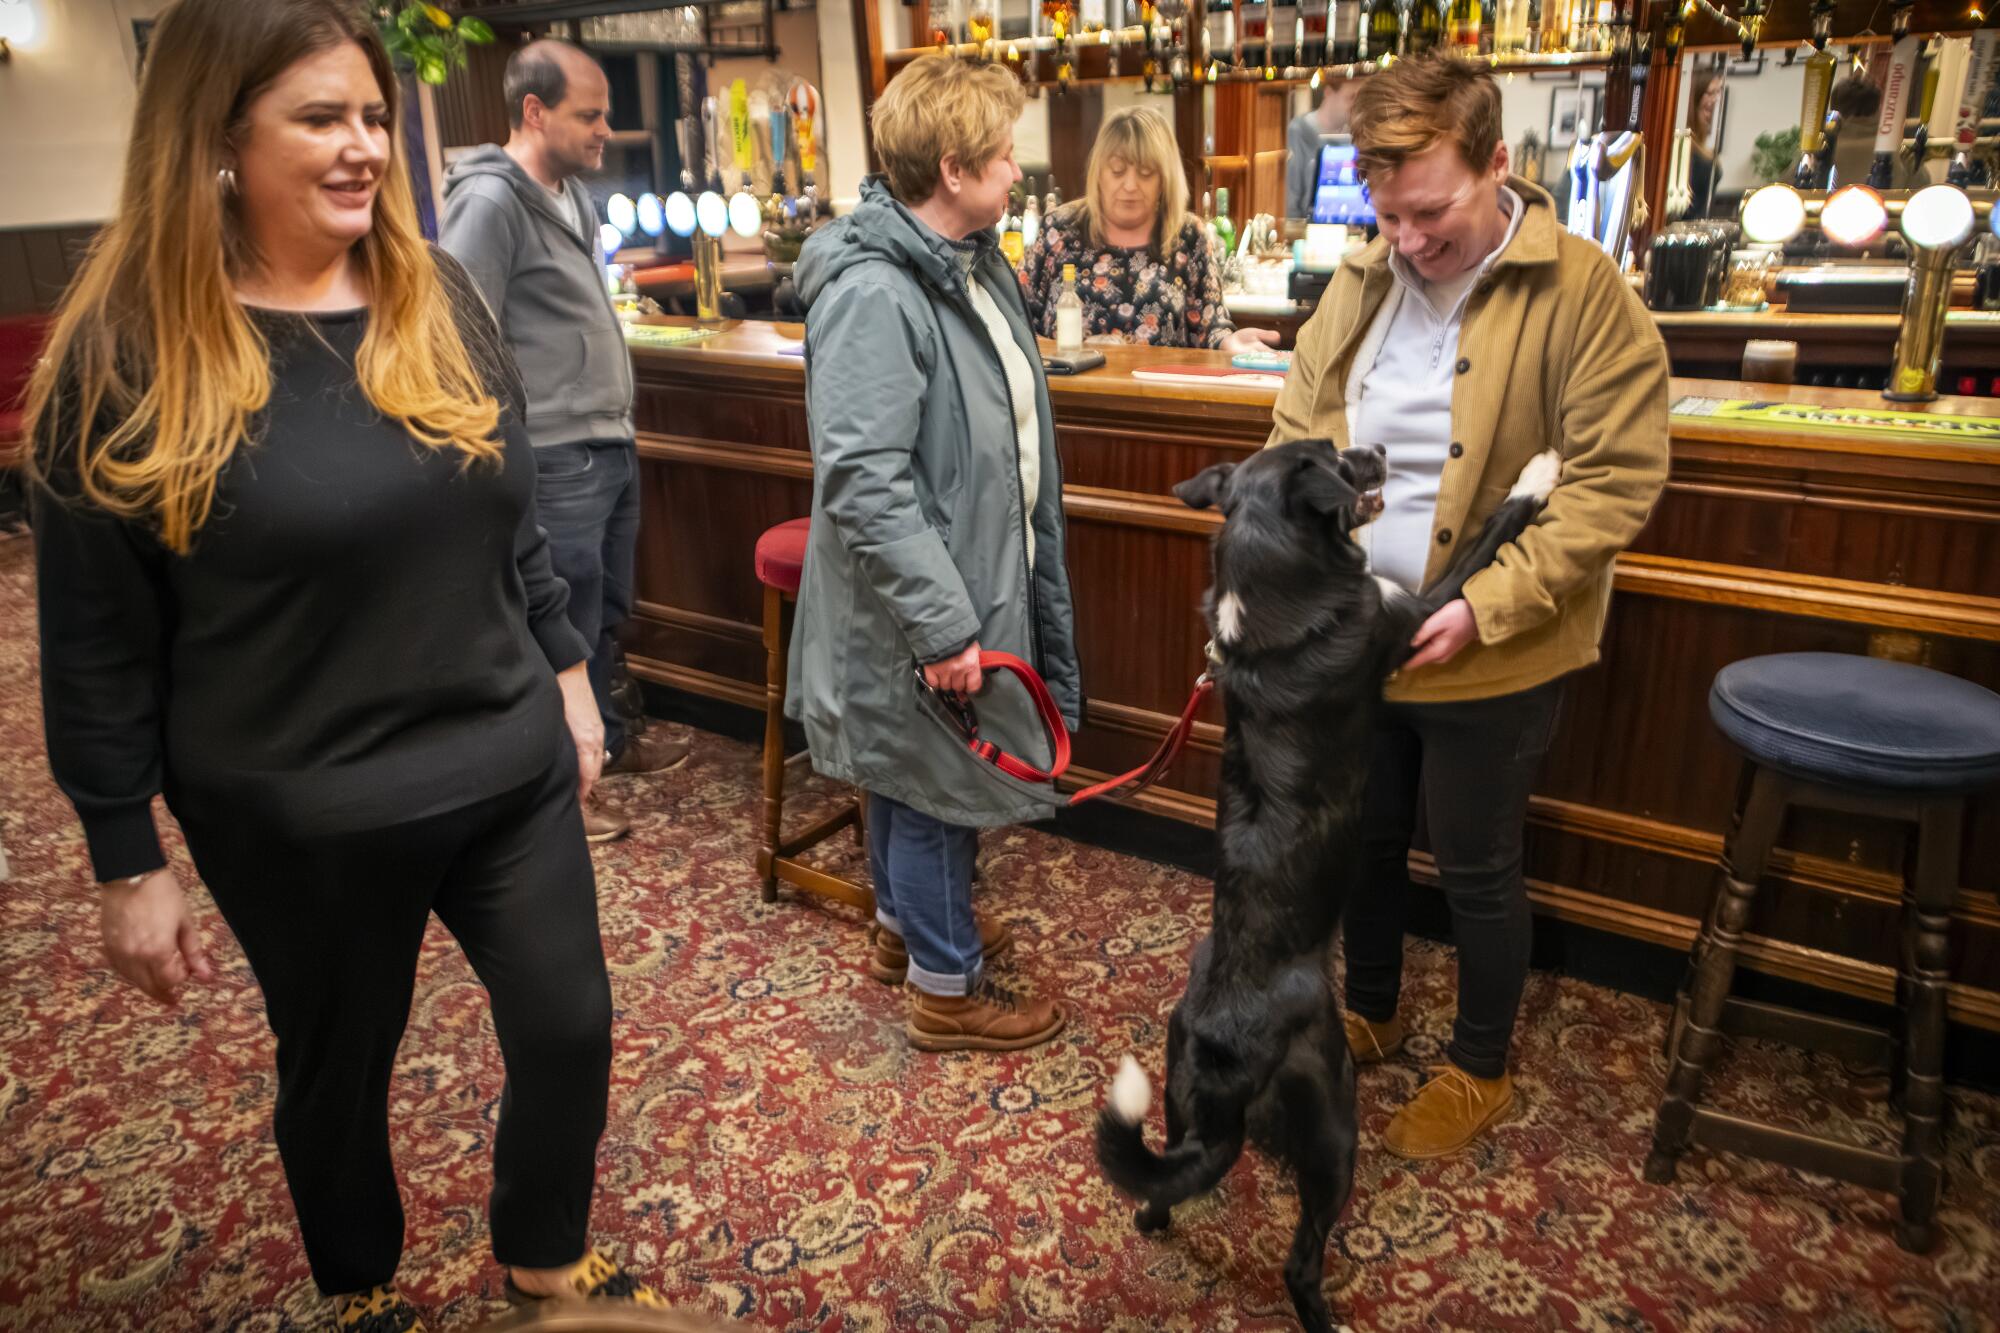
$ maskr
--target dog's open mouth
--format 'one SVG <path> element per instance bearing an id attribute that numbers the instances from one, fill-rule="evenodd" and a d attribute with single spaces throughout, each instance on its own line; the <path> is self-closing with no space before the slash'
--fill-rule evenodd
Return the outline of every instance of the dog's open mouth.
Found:
<path id="1" fill-rule="evenodd" d="M 1380 488 L 1362 493 L 1356 502 L 1354 509 L 1357 526 L 1367 524 L 1380 515 L 1384 507 L 1383 495 Z"/>

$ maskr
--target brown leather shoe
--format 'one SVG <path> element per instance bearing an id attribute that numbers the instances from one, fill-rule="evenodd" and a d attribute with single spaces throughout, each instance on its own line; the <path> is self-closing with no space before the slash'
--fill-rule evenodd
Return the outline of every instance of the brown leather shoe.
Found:
<path id="1" fill-rule="evenodd" d="M 872 951 L 868 965 L 869 975 L 889 986 L 901 985 L 905 981 L 909 960 L 906 946 L 902 937 L 875 923 L 871 928 Z M 1014 938 L 1005 923 L 975 912 L 975 920 L 981 941 L 982 959 L 989 962 L 1011 950 L 1014 944 Z"/>
<path id="2" fill-rule="evenodd" d="M 596 845 L 608 843 L 624 838 L 631 832 L 631 825 L 628 819 L 614 810 L 592 803 L 587 803 L 582 810 L 587 844 Z"/>
<path id="3" fill-rule="evenodd" d="M 364 1291 L 334 1298 L 335 1327 L 340 1333 L 426 1333 L 417 1309 L 401 1298 L 393 1284 L 381 1284 Z"/>
<path id="4" fill-rule="evenodd" d="M 913 1000 L 905 1030 L 913 1048 L 935 1052 L 966 1050 L 1009 1051 L 1035 1046 L 1053 1037 L 1062 1027 L 1066 1018 L 1059 1006 L 1050 1000 L 1025 996 L 983 978 L 969 996 L 937 996 L 912 989 Z"/>
<path id="5" fill-rule="evenodd" d="M 671 740 L 663 736 L 641 735 L 628 735 L 625 745 L 617 757 L 603 765 L 600 777 L 607 779 L 618 777 L 660 773 L 677 768 L 689 758 L 691 750 L 690 744 Z"/>
<path id="6" fill-rule="evenodd" d="M 1348 1011 L 1343 1017 L 1347 1041 L 1355 1063 L 1360 1065 L 1380 1062 L 1400 1051 L 1405 1039 L 1405 1031 L 1399 1017 L 1394 1016 L 1385 1023 L 1377 1024 Z"/>
<path id="7" fill-rule="evenodd" d="M 1441 1157 L 1462 1149 L 1487 1128 L 1505 1117 L 1515 1103 L 1511 1078 L 1505 1071 L 1498 1079 L 1479 1079 L 1450 1064 L 1435 1067 L 1436 1076 L 1419 1091 L 1415 1098 L 1395 1114 L 1384 1133 L 1384 1146 L 1401 1157 L 1417 1159 Z"/>

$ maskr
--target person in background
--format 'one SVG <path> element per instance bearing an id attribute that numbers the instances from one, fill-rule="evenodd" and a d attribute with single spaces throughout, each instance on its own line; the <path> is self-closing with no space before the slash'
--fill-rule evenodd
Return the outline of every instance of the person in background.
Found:
<path id="1" fill-rule="evenodd" d="M 579 175 L 600 167 L 610 133 L 608 84 L 597 63 L 564 42 L 541 39 L 510 56 L 503 80 L 511 131 L 507 145 L 477 148 L 455 164 L 445 180 L 446 210 L 439 243 L 468 269 L 496 317 L 526 381 L 528 434 L 535 450 L 538 520 L 547 531 L 554 570 L 569 585 L 569 620 L 592 646 L 588 671 L 606 734 L 605 778 L 655 773 L 678 767 L 689 755 L 688 745 L 628 729 L 612 692 L 616 630 L 631 613 L 640 510 L 638 462 L 633 428 L 631 359 L 596 256 L 596 213 Z M 630 821 L 613 809 L 586 807 L 586 833 L 593 843 L 627 834 Z"/>
<path id="2" fill-rule="evenodd" d="M 1310 219 L 1317 177 L 1318 155 L 1322 136 L 1348 133 L 1352 103 L 1360 81 L 1352 79 L 1333 79 L 1321 83 L 1313 109 L 1294 118 L 1288 126 L 1286 172 L 1287 218 Z"/>
<path id="3" fill-rule="evenodd" d="M 1088 156 L 1085 196 L 1062 206 L 1046 220 L 1023 265 L 1027 302 L 1036 333 L 1052 338 L 1064 265 L 1075 264 L 1087 340 L 1245 352 L 1274 346 L 1280 335 L 1266 330 L 1237 330 L 1227 314 L 1219 275 L 1200 219 L 1189 212 L 1187 179 L 1167 121 L 1151 108 L 1133 107 L 1108 116 Z"/>
<path id="4" fill-rule="evenodd" d="M 342 0 L 180 0 L 159 18 L 139 92 L 119 205 L 66 296 L 29 398 L 45 727 L 52 772 L 80 814 L 96 879 L 105 953 L 116 972 L 161 1004 L 213 974 L 199 928 L 162 852 L 149 802 L 164 792 L 196 866 L 255 973 L 278 1048 L 274 1131 L 312 1274 L 343 1330 L 406 1333 L 421 1323 L 393 1288 L 405 1226 L 389 1144 L 388 1097 L 428 919 L 436 913 L 486 985 L 506 1071 L 493 1147 L 492 1252 L 525 1297 L 584 1293 L 658 1299 L 586 1243 L 597 1144 L 607 1116 L 612 1008 L 579 799 L 599 774 L 603 735 L 578 635 L 534 515 L 535 476 L 517 378 L 485 304 L 460 266 L 422 241 L 397 117 L 398 80 L 374 23 Z"/>
<path id="5" fill-rule="evenodd" d="M 1874 144 L 1883 91 L 1865 74 L 1850 74 L 1835 83 L 1829 94 L 1829 109 L 1839 114 L 1839 128 L 1833 154 L 1833 188 L 1854 184 L 1867 184 L 1874 157 Z"/>
<path id="6" fill-rule="evenodd" d="M 1013 130 L 1025 98 L 1018 81 L 1001 67 L 926 55 L 901 71 L 871 110 L 874 145 L 886 172 L 863 181 L 859 207 L 808 238 L 795 271 L 806 316 L 806 388 L 814 471 L 810 531 L 790 660 L 789 713 L 804 724 L 815 770 L 868 792 L 868 843 L 877 909 L 870 974 L 911 991 L 906 1035 L 918 1050 L 1015 1050 L 1049 1040 L 1065 1021 L 1058 1005 L 1005 987 L 984 966 L 1013 945 L 1006 926 L 974 914 L 971 889 L 978 828 L 1046 817 L 1057 803 L 1051 786 L 1019 783 L 969 753 L 964 740 L 925 710 L 913 673 L 931 690 L 976 696 L 981 735 L 1027 761 L 1046 765 L 1050 748 L 1024 691 L 983 690 L 982 648 L 1017 654 L 1039 670 L 1071 729 L 1082 711 L 1058 460 L 1048 390 L 1019 286 L 993 231 L 1021 174 L 1013 159 Z"/>
<path id="7" fill-rule="evenodd" d="M 1689 182 L 1691 198 L 1689 217 L 1699 218 L 1712 216 L 1715 195 L 1720 187 L 1721 173 L 1716 146 L 1711 142 L 1714 132 L 1714 118 L 1720 106 L 1723 89 L 1723 66 L 1710 64 L 1697 67 L 1690 75 L 1688 102 L 1688 123 L 1692 139 L 1689 166 Z"/>
<path id="8" fill-rule="evenodd" d="M 1357 1063 L 1385 1060 L 1405 1041 L 1399 999 L 1410 843 L 1421 804 L 1458 954 L 1458 1006 L 1441 1067 L 1385 1127 L 1384 1146 L 1408 1158 L 1454 1153 L 1508 1113 L 1514 1099 L 1507 1054 L 1528 970 L 1532 923 L 1524 876 L 1524 826 L 1531 790 L 1554 729 L 1564 676 L 1597 660 L 1616 557 L 1643 525 L 1667 477 L 1667 354 L 1651 318 L 1602 248 L 1563 229 L 1547 192 L 1510 173 L 1499 88 L 1490 71 L 1446 54 L 1401 60 L 1366 81 L 1353 106 L 1354 142 L 1379 222 L 1379 238 L 1343 264 L 1301 334 L 1293 367 L 1276 401 L 1270 444 L 1312 439 L 1384 447 L 1389 468 L 1380 516 L 1360 533 L 1372 570 L 1386 589 L 1419 590 L 1442 575 L 1457 547 L 1534 467 L 1554 486 L 1537 521 L 1417 630 L 1413 655 L 1391 682 L 1373 746 L 1360 826 L 1365 860 L 1349 892 L 1343 920 L 1347 1038 Z"/>

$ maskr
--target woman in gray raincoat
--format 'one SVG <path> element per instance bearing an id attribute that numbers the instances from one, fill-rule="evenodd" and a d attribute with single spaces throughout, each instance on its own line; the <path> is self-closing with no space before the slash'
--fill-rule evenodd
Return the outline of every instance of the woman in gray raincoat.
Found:
<path id="1" fill-rule="evenodd" d="M 877 905 L 870 973 L 912 991 L 908 1038 L 921 1050 L 1016 1050 L 1053 1037 L 1064 1017 L 1052 1000 L 1019 996 L 985 976 L 983 963 L 1013 944 L 1005 925 L 976 918 L 970 897 L 977 828 L 1045 817 L 1057 803 L 1052 787 L 1023 784 L 977 758 L 920 704 L 917 674 L 938 690 L 975 696 L 981 736 L 1043 768 L 1051 749 L 1023 690 L 981 674 L 980 650 L 1012 652 L 1038 668 L 1072 729 L 1081 709 L 1058 462 L 1048 392 L 1017 279 L 998 249 L 993 228 L 1020 173 L 1011 156 L 1023 91 L 1001 68 L 930 56 L 913 62 L 889 86 L 872 110 L 873 141 L 886 172 L 864 182 L 859 208 L 811 236 L 797 265 L 798 290 L 807 307 L 806 376 L 815 475 L 811 530 L 792 650 L 789 712 L 804 723 L 815 769 L 867 791 L 869 842 Z"/>

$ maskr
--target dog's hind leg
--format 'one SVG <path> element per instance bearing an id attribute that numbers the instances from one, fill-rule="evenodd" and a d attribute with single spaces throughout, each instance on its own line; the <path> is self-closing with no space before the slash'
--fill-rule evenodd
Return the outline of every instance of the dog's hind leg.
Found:
<path id="1" fill-rule="evenodd" d="M 1176 1080 L 1176 1066 L 1185 1036 L 1184 1024 L 1178 1006 L 1171 1017 L 1166 1051 L 1167 1069 L 1164 1103 L 1166 1135 L 1166 1149 L 1170 1151 L 1184 1140 L 1188 1132 L 1190 1115 L 1185 1080 Z M 1145 1205 L 1135 1212 L 1134 1222 L 1136 1229 L 1144 1234 L 1155 1234 L 1164 1231 L 1170 1223 L 1171 1204 L 1156 1202 Z"/>
<path id="2" fill-rule="evenodd" d="M 1331 1232 L 1351 1193 L 1355 1154 L 1355 1139 L 1351 1081 L 1332 1085 L 1323 1074 L 1289 1076 L 1281 1096 L 1294 1131 L 1288 1149 L 1301 1203 L 1301 1213 L 1284 1269 L 1284 1279 L 1301 1325 L 1309 1333 L 1332 1333 L 1333 1323 L 1323 1291 L 1325 1248 Z"/>

